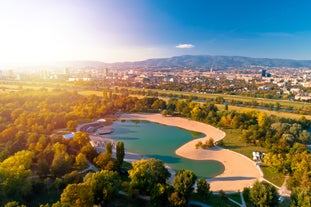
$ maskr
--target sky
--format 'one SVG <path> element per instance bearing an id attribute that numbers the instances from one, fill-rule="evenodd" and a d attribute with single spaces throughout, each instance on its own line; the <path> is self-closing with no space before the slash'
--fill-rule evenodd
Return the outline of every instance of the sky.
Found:
<path id="1" fill-rule="evenodd" d="M 0 0 L 0 65 L 17 65 L 58 61 L 90 60 L 108 62 L 133 61 L 182 55 L 228 55 L 254 57 L 300 59 L 311 59 L 311 1 L 305 0 L 298 1 L 284 0 L 183 0 L 26 0 Z"/>

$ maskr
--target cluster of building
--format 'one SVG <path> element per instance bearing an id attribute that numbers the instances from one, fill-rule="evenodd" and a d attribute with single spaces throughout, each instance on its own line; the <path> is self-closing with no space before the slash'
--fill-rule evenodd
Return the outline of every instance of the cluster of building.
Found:
<path id="1" fill-rule="evenodd" d="M 126 69 L 122 68 L 77 68 L 73 69 L 67 68 L 55 71 L 51 70 L 40 70 L 36 73 L 36 77 L 46 80 L 56 79 L 70 81 L 105 81 L 113 80 L 121 82 L 125 82 L 134 84 L 149 85 L 174 84 L 191 84 L 202 83 L 207 79 L 212 79 L 220 83 L 210 87 L 234 87 L 234 81 L 236 80 L 245 82 L 246 84 L 251 83 L 255 83 L 258 90 L 272 90 L 278 87 L 278 93 L 287 94 L 293 94 L 296 100 L 302 100 L 306 101 L 311 100 L 311 94 L 306 93 L 305 89 L 311 87 L 311 69 L 305 68 L 268 68 L 258 67 L 252 67 L 240 69 L 238 68 L 233 68 L 225 70 L 220 70 L 214 71 L 213 68 L 209 69 L 198 69 L 194 70 L 190 69 L 154 68 L 149 69 L 147 68 Z M 12 70 L 0 70 L 0 80 L 22 80 L 27 78 L 29 76 L 18 73 Z M 247 87 L 243 88 L 240 88 L 238 92 L 248 91 Z M 224 85 L 229 81 L 230 85 Z"/>

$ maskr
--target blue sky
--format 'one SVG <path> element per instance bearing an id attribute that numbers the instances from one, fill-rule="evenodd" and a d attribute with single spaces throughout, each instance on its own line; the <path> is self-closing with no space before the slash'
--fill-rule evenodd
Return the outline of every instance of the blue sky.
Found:
<path id="1" fill-rule="evenodd" d="M 30 0 L 25 1 L 17 0 L 2 0 L 0 4 L 0 63 L 15 64 L 65 60 L 95 60 L 107 62 L 142 60 L 149 58 L 168 57 L 187 54 L 230 55 L 257 57 L 303 59 L 311 59 L 311 1 L 249 0 L 127 0 Z"/>

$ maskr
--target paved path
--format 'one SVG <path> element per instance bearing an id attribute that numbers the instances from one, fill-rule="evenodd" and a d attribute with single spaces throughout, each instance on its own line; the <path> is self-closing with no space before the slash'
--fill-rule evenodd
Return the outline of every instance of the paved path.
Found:
<path id="1" fill-rule="evenodd" d="M 241 207 L 247 207 L 244 199 L 243 192 L 240 192 L 240 195 L 242 203 Z"/>

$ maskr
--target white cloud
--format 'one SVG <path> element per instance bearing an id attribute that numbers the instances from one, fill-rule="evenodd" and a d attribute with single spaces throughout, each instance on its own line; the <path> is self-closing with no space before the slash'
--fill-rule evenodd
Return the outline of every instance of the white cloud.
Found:
<path id="1" fill-rule="evenodd" d="M 176 46 L 176 48 L 183 49 L 187 49 L 195 47 L 193 44 L 180 44 Z"/>

